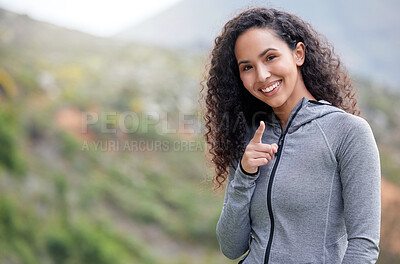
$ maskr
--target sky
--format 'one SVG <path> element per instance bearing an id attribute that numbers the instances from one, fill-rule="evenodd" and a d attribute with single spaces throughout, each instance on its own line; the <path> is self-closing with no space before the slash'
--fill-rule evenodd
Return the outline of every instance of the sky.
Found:
<path id="1" fill-rule="evenodd" d="M 152 16 L 165 9 L 181 0 L 0 0 L 0 7 L 21 14 L 26 14 L 35 19 L 48 22 L 65 27 L 81 31 L 95 35 L 107 37 L 116 34 L 145 19 Z"/>

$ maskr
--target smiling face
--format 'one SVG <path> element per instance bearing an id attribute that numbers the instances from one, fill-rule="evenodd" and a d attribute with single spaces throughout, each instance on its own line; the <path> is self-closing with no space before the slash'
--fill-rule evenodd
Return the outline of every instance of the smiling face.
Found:
<path id="1" fill-rule="evenodd" d="M 237 40 L 235 46 L 235 54 L 239 69 L 241 79 L 245 88 L 254 96 L 260 100 L 271 106 L 276 114 L 280 113 L 288 117 L 291 111 L 298 102 L 304 97 L 312 97 L 305 86 L 301 76 L 300 67 L 304 62 L 305 51 L 305 47 L 303 43 L 299 42 L 294 50 L 291 50 L 285 42 L 276 36 L 272 30 L 265 28 L 251 28 L 240 35 Z"/>

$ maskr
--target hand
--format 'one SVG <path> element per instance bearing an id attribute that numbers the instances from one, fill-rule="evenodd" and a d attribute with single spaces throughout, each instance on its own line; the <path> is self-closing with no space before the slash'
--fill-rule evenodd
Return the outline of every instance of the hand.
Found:
<path id="1" fill-rule="evenodd" d="M 262 120 L 259 127 L 256 131 L 253 137 L 247 146 L 243 155 L 241 162 L 242 168 L 248 173 L 256 173 L 259 166 L 262 166 L 270 162 L 274 158 L 274 154 L 277 153 L 278 145 L 274 143 L 270 145 L 268 144 L 264 144 L 261 142 L 262 138 L 265 128 L 265 124 Z"/>

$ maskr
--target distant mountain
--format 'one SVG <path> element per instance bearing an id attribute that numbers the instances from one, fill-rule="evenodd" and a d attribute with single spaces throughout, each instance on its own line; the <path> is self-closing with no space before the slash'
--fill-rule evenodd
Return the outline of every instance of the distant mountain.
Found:
<path id="1" fill-rule="evenodd" d="M 224 23 L 231 17 L 247 7 L 262 6 L 269 6 L 286 10 L 297 14 L 309 22 L 318 30 L 327 36 L 334 45 L 336 50 L 352 72 L 392 86 L 400 86 L 400 67 L 398 63 L 400 59 L 400 53 L 395 52 L 400 45 L 400 17 L 398 13 L 400 9 L 400 2 L 396 0 L 327 0 L 323 1 L 307 0 L 302 1 L 290 0 L 253 1 L 247 0 L 221 0 L 217 1 L 209 0 L 200 1 L 196 0 L 184 0 L 155 16 L 121 32 L 115 37 L 174 48 L 199 50 L 204 52 L 210 50 L 213 44 L 213 40 L 221 30 Z"/>
<path id="2" fill-rule="evenodd" d="M 99 51 L 105 46 L 111 45 L 114 41 L 108 38 L 106 38 L 95 36 L 75 30 L 69 29 L 46 22 L 36 20 L 26 15 L 19 14 L 0 8 L 0 44 L 13 44 L 11 46 L 20 52 L 26 52 L 27 48 L 31 49 L 38 52 L 46 54 L 54 49 L 59 49 L 61 48 L 66 52 L 76 51 L 76 49 L 82 50 Z"/>
<path id="3" fill-rule="evenodd" d="M 118 34 L 117 37 L 130 40 L 135 40 L 153 44 L 176 48 L 199 49 L 203 50 L 210 47 L 214 38 L 219 32 L 223 23 L 230 17 L 235 14 L 238 9 L 249 6 L 258 2 L 256 1 L 230 0 L 222 0 L 218 1 L 208 0 L 201 1 L 195 0 L 186 0 L 180 2 L 166 10 L 155 16 Z"/>

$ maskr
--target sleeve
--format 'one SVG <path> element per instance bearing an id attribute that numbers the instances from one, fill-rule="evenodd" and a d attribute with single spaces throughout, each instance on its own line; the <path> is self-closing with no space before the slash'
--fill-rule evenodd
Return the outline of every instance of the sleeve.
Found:
<path id="1" fill-rule="evenodd" d="M 378 149 L 371 128 L 363 118 L 352 116 L 351 123 L 347 124 L 348 130 L 340 147 L 338 160 L 342 185 L 342 195 L 344 203 L 344 214 L 348 240 L 348 244 L 342 264 L 357 264 L 376 263 L 379 253 L 380 228 L 381 212 L 381 182 L 380 161 Z"/>
<path id="2" fill-rule="evenodd" d="M 227 257 L 231 259 L 236 259 L 243 255 L 249 248 L 249 243 L 251 227 L 250 222 L 250 214 L 249 216 L 251 199 L 255 188 L 255 182 L 259 175 L 259 171 L 254 174 L 249 174 L 243 171 L 239 161 L 236 169 L 232 166 L 229 168 L 228 181 L 226 189 L 223 207 L 220 217 L 217 224 L 216 232 L 221 251 Z"/>

